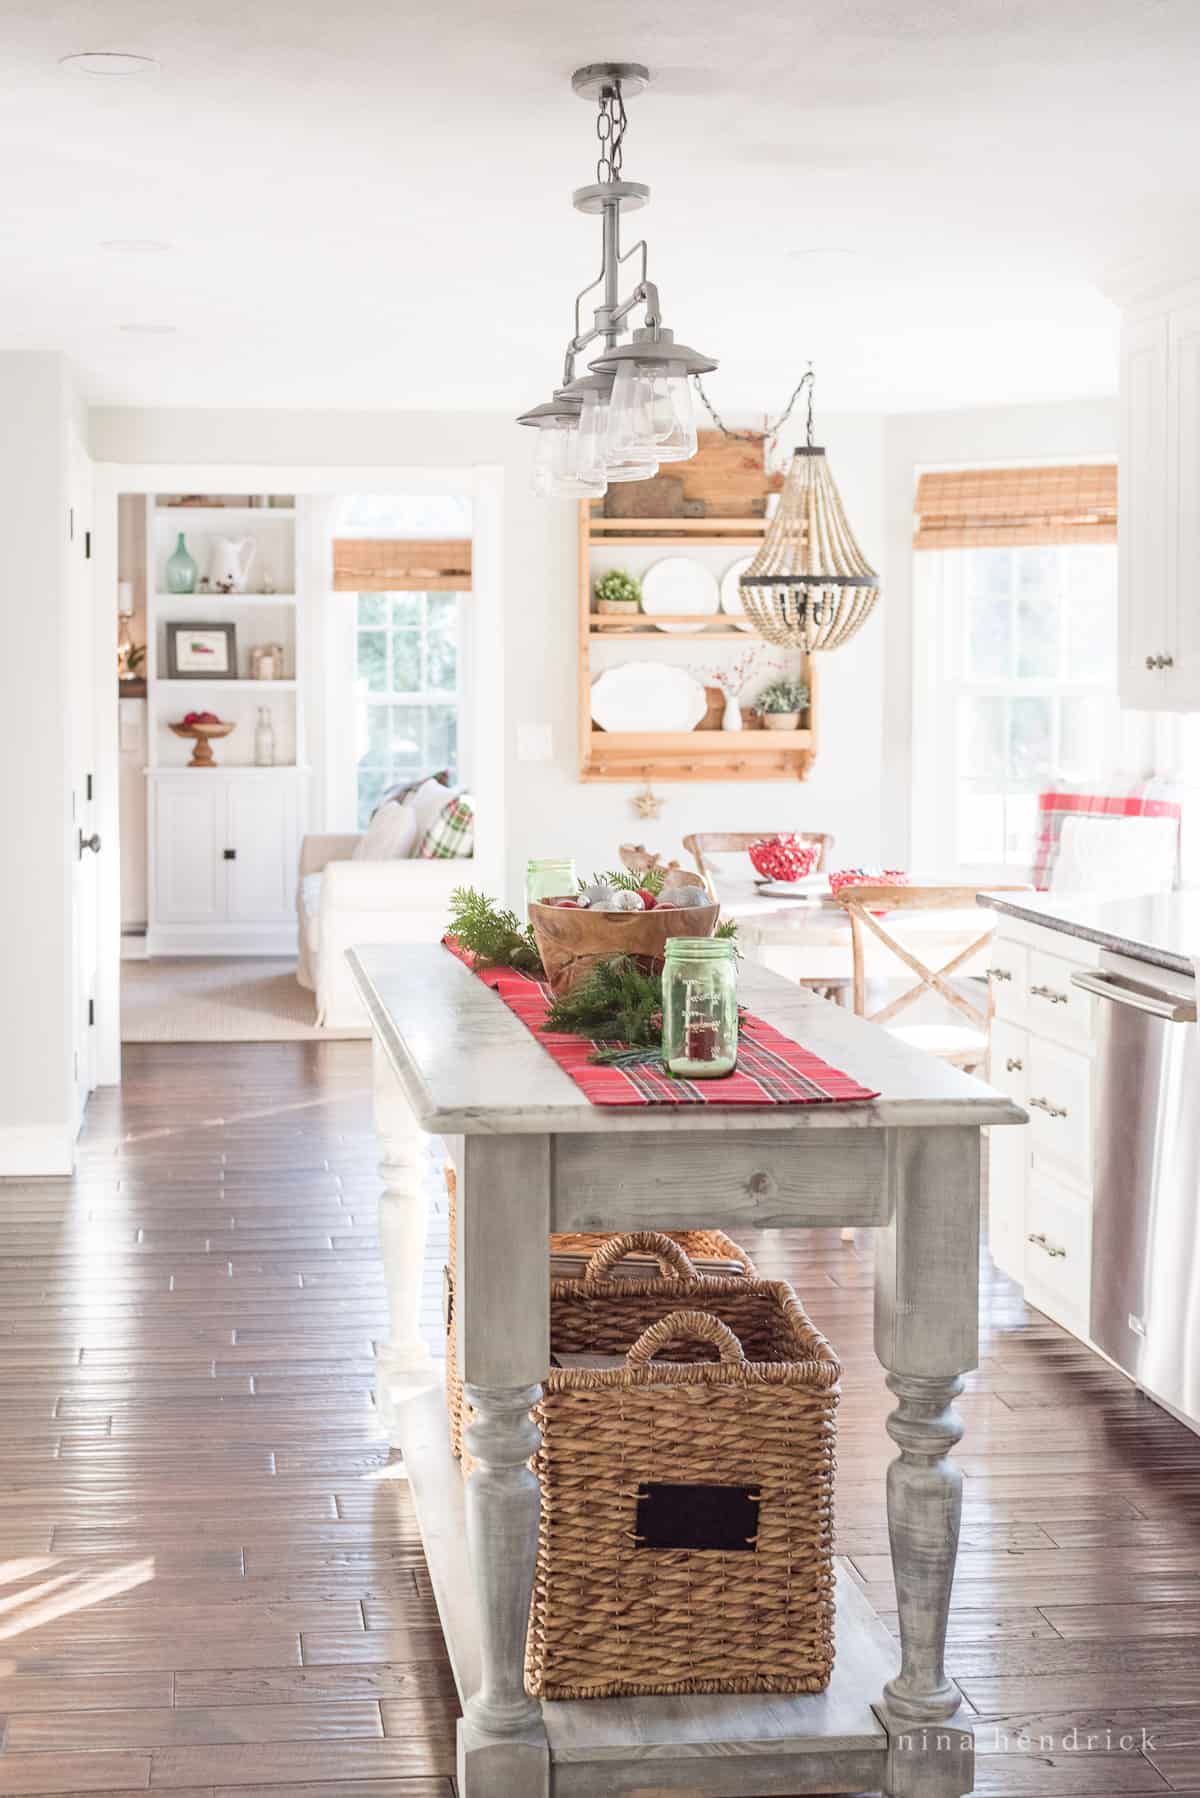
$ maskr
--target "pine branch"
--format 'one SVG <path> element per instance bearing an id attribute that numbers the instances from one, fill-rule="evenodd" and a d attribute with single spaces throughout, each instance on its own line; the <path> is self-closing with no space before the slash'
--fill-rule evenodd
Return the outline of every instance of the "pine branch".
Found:
<path id="1" fill-rule="evenodd" d="M 644 972 L 631 957 L 617 956 L 598 963 L 573 990 L 556 999 L 547 1014 L 544 1027 L 548 1031 L 572 1034 L 599 1041 L 620 1042 L 634 1048 L 654 1047 L 661 1042 L 661 976 Z"/>
<path id="2" fill-rule="evenodd" d="M 457 941 L 481 966 L 509 966 L 542 978 L 544 972 L 531 925 L 522 925 L 516 915 L 475 889 L 459 887 L 452 892 L 449 932 Z"/>

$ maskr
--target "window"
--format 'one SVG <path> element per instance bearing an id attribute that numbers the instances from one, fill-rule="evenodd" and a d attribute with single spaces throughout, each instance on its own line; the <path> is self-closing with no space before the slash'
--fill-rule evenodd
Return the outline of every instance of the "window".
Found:
<path id="1" fill-rule="evenodd" d="M 1121 723 L 1116 694 L 1116 548 L 1111 542 L 1029 544 L 937 549 L 916 554 L 918 798 L 924 848 L 932 866 L 1025 874 L 1033 859 L 1038 793 L 1055 780 L 1075 782 L 1104 776 L 1120 763 Z"/>
<path id="2" fill-rule="evenodd" d="M 461 593 L 448 591 L 402 592 L 361 592 L 356 595 L 355 678 L 355 737 L 358 829 L 364 829 L 383 792 L 405 780 L 448 768 L 457 777 L 460 751 L 459 720 L 461 689 Z"/>

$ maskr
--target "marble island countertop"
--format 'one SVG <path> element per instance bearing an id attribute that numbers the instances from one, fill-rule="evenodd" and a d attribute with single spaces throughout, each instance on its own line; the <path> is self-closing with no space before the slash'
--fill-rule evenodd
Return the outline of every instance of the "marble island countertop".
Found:
<path id="1" fill-rule="evenodd" d="M 1031 893 L 981 895 L 979 903 L 1001 913 L 1099 945 L 1103 948 L 1187 976 L 1193 973 L 1193 957 L 1200 957 L 1200 889 L 1188 891 L 1103 900 L 1066 893 Z"/>

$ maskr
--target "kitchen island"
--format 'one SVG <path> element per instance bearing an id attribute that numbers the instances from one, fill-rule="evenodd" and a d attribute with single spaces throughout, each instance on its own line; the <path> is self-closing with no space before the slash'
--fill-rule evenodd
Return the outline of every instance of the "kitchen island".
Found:
<path id="1" fill-rule="evenodd" d="M 752 1011 L 880 1096 L 860 1104 L 762 1108 L 595 1108 L 494 993 L 440 947 L 400 946 L 352 951 L 349 960 L 373 1024 L 382 1179 L 381 1233 L 392 1337 L 379 1351 L 379 1401 L 394 1444 L 402 1450 L 460 1698 L 459 1765 L 461 1798 L 605 1798 L 622 1793 L 787 1794 L 881 1790 L 895 1798 L 957 1798 L 973 1787 L 973 1736 L 943 1658 L 961 1504 L 961 1477 L 948 1456 L 963 1432 L 952 1403 L 977 1360 L 980 1129 L 1025 1121 L 1019 1104 L 759 967 L 743 972 L 741 998 Z M 897 1402 L 886 1426 L 900 1453 L 888 1471 L 887 1502 L 901 1641 L 900 1654 L 850 1579 L 839 1580 L 836 1667 L 829 1690 L 814 1696 L 707 1696 L 538 1703 L 524 1691 L 523 1653 L 536 1553 L 539 1493 L 528 1463 L 538 1438 L 530 1413 L 549 1365 L 548 1237 L 551 1231 L 711 1228 L 812 1228 L 842 1225 L 877 1229 L 875 1348 Z M 425 1226 L 421 1176 L 426 1134 L 444 1138 L 459 1172 L 456 1304 L 460 1371 L 475 1418 L 466 1435 L 475 1469 L 465 1483 L 449 1451 L 443 1400 L 417 1325 Z"/>
<path id="2" fill-rule="evenodd" d="M 993 894 L 980 898 L 980 904 L 1008 917 L 1109 952 L 1184 975 L 1193 974 L 1193 957 L 1200 954 L 1200 892 L 1174 892 L 1103 900 L 1074 894 Z"/>

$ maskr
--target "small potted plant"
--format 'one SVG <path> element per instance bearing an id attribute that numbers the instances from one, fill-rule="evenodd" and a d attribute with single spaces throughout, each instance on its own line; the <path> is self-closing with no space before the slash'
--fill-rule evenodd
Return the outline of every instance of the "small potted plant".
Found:
<path id="1" fill-rule="evenodd" d="M 594 589 L 598 613 L 609 615 L 635 614 L 640 610 L 642 597 L 641 583 L 633 576 L 623 570 L 611 570 L 596 581 Z"/>
<path id="2" fill-rule="evenodd" d="M 758 695 L 755 702 L 756 709 L 762 716 L 764 728 L 793 732 L 799 728 L 801 715 L 809 704 L 809 692 L 806 686 L 795 680 L 784 678 L 769 683 Z"/>

